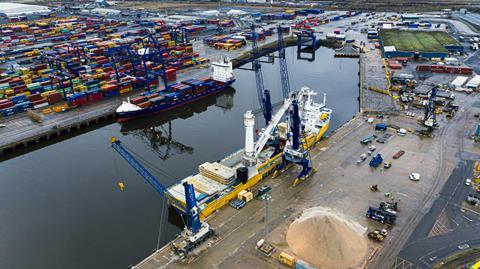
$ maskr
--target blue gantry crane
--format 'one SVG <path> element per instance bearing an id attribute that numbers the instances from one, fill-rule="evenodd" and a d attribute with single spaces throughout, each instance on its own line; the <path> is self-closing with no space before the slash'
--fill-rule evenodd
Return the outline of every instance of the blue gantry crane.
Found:
<path id="1" fill-rule="evenodd" d="M 125 159 L 130 166 L 141 176 L 166 200 L 168 204 L 174 207 L 181 215 L 185 225 L 184 233 L 182 233 L 183 241 L 178 244 L 173 244 L 172 247 L 177 254 L 181 256 L 185 256 L 194 248 L 213 234 L 213 230 L 207 223 L 200 220 L 200 211 L 198 207 L 193 184 L 186 182 L 183 183 L 185 194 L 185 204 L 173 196 L 163 184 L 154 176 L 122 145 L 120 141 L 113 137 L 111 140 L 111 146 L 119 155 Z"/>
<path id="2" fill-rule="evenodd" d="M 126 62 L 131 63 L 132 67 L 131 74 L 144 83 L 149 91 L 151 90 L 150 85 L 152 81 L 156 81 L 160 76 L 162 79 L 164 84 L 165 90 L 168 90 L 168 82 L 166 77 L 165 62 L 163 55 L 168 50 L 161 48 L 157 41 L 154 31 L 150 29 L 148 35 L 143 38 L 139 39 L 139 44 L 143 47 L 137 51 L 133 51 L 129 45 L 122 45 L 117 47 L 109 48 L 107 54 L 111 60 L 115 73 L 117 82 L 120 86 L 121 83 L 120 78 L 124 75 L 119 73 L 118 68 L 121 64 Z M 161 70 L 157 71 L 147 67 L 147 62 L 151 62 L 156 66 L 161 66 Z"/>
<path id="3" fill-rule="evenodd" d="M 61 89 L 63 93 L 63 98 L 66 99 L 68 93 L 73 93 L 73 86 L 72 77 L 70 74 L 68 69 L 64 70 L 62 64 L 68 65 L 68 62 L 66 60 L 59 57 L 55 54 L 55 51 L 44 51 L 41 55 L 41 59 L 42 63 L 46 63 L 52 71 L 50 75 L 50 84 L 51 90 L 55 90 L 53 84 L 57 82 Z M 69 81 L 69 90 L 66 89 L 65 82 Z"/>

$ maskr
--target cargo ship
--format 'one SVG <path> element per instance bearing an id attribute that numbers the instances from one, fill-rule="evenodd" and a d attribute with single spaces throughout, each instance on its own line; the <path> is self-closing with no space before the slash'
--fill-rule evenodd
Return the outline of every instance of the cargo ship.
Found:
<path id="1" fill-rule="evenodd" d="M 117 108 L 116 113 L 119 122 L 124 122 L 136 118 L 143 117 L 166 111 L 171 110 L 202 99 L 208 96 L 224 91 L 230 87 L 235 81 L 233 70 L 232 62 L 226 58 L 221 61 L 215 62 L 211 64 L 213 70 L 212 77 L 201 78 L 197 79 L 190 79 L 177 83 L 168 86 L 166 90 L 149 91 L 144 93 L 137 97 L 125 101 Z"/>
<path id="2" fill-rule="evenodd" d="M 204 219 L 211 215 L 231 201 L 236 199 L 241 192 L 248 189 L 250 190 L 256 185 L 263 180 L 284 168 L 283 152 L 278 153 L 274 147 L 266 143 L 256 156 L 255 163 L 247 173 L 245 170 L 246 152 L 249 150 L 247 144 L 252 144 L 249 138 L 246 114 L 252 115 L 249 110 L 245 115 L 245 121 L 246 135 L 245 148 L 227 156 L 220 161 L 211 163 L 209 162 L 204 163 L 199 166 L 199 173 L 185 178 L 178 183 L 168 188 L 168 192 L 172 195 L 174 199 L 185 205 L 185 193 L 183 183 L 186 182 L 193 184 L 195 191 L 195 197 L 197 201 L 200 212 L 200 218 Z M 332 110 L 325 106 L 326 98 L 323 99 L 323 103 L 318 103 L 314 102 L 313 97 L 317 93 L 305 87 L 299 92 L 301 124 L 305 132 L 302 138 L 302 144 L 304 148 L 308 150 L 318 142 L 325 134 L 329 127 Z M 287 122 L 280 122 L 277 126 L 276 136 L 282 141 L 279 143 L 285 145 L 288 139 L 288 126 Z M 181 211 L 183 209 L 179 207 L 174 203 L 170 203 L 170 205 Z M 253 135 L 253 128 L 249 131 Z"/>

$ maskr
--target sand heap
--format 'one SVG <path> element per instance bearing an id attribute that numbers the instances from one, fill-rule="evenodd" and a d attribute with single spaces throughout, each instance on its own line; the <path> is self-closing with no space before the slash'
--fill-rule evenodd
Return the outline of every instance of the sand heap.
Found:
<path id="1" fill-rule="evenodd" d="M 322 268 L 335 268 L 335 269 L 356 267 L 360 263 L 367 253 L 367 240 L 363 235 L 367 229 L 356 222 L 350 220 L 344 215 L 328 208 L 318 207 L 305 210 L 300 218 L 294 221 L 290 226 L 286 238 L 289 245 L 292 250 L 298 257 L 315 266 Z"/>

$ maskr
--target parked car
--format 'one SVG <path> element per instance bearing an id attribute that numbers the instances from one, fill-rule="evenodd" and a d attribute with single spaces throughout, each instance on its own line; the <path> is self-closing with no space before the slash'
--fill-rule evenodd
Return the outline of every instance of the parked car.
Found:
<path id="1" fill-rule="evenodd" d="M 387 140 L 385 138 L 381 137 L 382 138 L 378 138 L 376 141 L 379 143 L 382 143 L 383 144 L 387 142 Z"/>
<path id="2" fill-rule="evenodd" d="M 402 150 L 398 151 L 393 157 L 393 159 L 398 159 L 406 152 Z"/>
<path id="3" fill-rule="evenodd" d="M 271 187 L 267 185 L 265 185 L 261 187 L 258 191 L 255 197 L 256 198 L 258 199 L 259 198 L 266 193 L 268 193 L 271 189 Z"/>
<path id="4" fill-rule="evenodd" d="M 470 186 L 471 184 L 471 179 L 467 178 L 465 181 L 465 184 L 466 186 Z"/>
<path id="5" fill-rule="evenodd" d="M 419 181 L 420 179 L 420 174 L 418 173 L 412 173 L 409 175 L 409 179 L 412 181 Z"/>
<path id="6" fill-rule="evenodd" d="M 407 134 L 407 130 L 402 128 L 400 128 L 397 132 L 398 135 L 401 136 L 405 136 Z"/>
<path id="7" fill-rule="evenodd" d="M 388 169 L 389 168 L 392 166 L 392 162 L 390 161 L 385 161 L 384 164 L 384 168 Z"/>

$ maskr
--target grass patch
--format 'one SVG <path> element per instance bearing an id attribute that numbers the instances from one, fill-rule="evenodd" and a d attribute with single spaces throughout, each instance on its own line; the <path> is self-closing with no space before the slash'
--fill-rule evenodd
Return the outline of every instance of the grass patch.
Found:
<path id="1" fill-rule="evenodd" d="M 441 31 L 419 31 L 397 30 L 381 30 L 380 35 L 383 41 L 383 46 L 395 46 L 397 51 L 414 52 L 447 52 L 444 45 L 448 45 L 459 44 L 456 40 L 446 33 Z"/>

